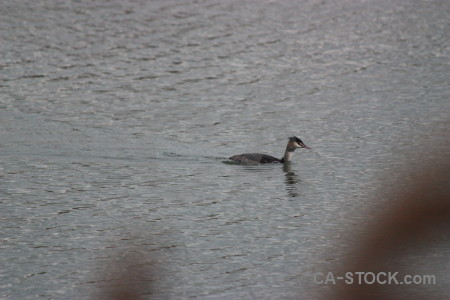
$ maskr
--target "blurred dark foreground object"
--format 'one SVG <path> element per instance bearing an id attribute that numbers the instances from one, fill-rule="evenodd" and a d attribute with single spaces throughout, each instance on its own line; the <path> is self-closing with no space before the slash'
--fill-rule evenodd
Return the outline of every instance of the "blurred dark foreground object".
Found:
<path id="1" fill-rule="evenodd" d="M 113 254 L 110 260 L 104 269 L 104 273 L 99 276 L 101 278 L 100 283 L 105 283 L 104 287 L 99 286 L 100 290 L 100 294 L 95 298 L 101 300 L 132 300 L 157 299 L 156 295 L 155 284 L 157 281 L 159 267 L 151 255 L 140 253 L 136 251 L 139 247 L 128 247 L 117 253 Z"/>
<path id="2" fill-rule="evenodd" d="M 411 164 L 408 170 L 398 173 L 404 175 L 392 183 L 384 183 L 385 190 L 382 194 L 391 206 L 376 217 L 374 223 L 367 228 L 363 239 L 359 241 L 359 245 L 349 253 L 340 274 L 347 272 L 372 272 L 376 274 L 380 272 L 391 272 L 399 271 L 401 263 L 396 263 L 415 249 L 428 249 L 449 237 L 450 223 L 450 150 L 450 145 L 448 145 L 446 153 L 430 153 L 428 161 L 423 161 L 418 164 Z M 420 286 L 383 284 L 347 284 L 341 283 L 331 294 L 330 299 L 441 299 L 446 296 L 441 294 L 433 295 L 433 292 L 420 295 L 409 291 L 411 287 L 420 289 Z M 409 182 L 404 189 L 396 190 L 405 180 Z M 442 282 L 446 278 L 435 279 Z M 448 271 L 449 262 L 446 261 Z"/>

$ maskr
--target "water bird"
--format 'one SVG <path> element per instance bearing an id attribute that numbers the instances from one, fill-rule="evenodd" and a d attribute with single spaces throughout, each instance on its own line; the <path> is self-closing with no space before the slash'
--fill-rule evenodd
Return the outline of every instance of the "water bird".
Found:
<path id="1" fill-rule="evenodd" d="M 287 163 L 291 161 L 294 152 L 296 148 L 301 148 L 312 149 L 305 145 L 302 140 L 295 136 L 289 138 L 286 148 L 284 156 L 280 159 L 269 155 L 257 153 L 247 153 L 233 156 L 228 159 L 238 162 L 242 164 L 249 165 L 255 165 L 269 163 Z"/>

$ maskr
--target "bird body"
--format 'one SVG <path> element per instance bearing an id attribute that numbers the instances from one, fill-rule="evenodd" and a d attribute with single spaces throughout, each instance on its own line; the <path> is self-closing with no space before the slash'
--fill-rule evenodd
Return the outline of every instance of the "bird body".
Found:
<path id="1" fill-rule="evenodd" d="M 244 164 L 251 165 L 255 165 L 263 163 L 268 163 L 281 162 L 281 160 L 272 156 L 264 154 L 256 153 L 244 153 L 246 154 L 236 155 L 229 158 L 230 159 Z"/>

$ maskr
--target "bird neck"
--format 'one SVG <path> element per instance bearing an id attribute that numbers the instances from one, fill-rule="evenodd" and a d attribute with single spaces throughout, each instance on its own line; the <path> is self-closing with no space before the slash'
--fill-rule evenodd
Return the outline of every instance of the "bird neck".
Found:
<path id="1" fill-rule="evenodd" d="M 292 158 L 294 152 L 296 148 L 290 141 L 287 145 L 283 158 L 279 161 L 283 163 L 290 162 Z"/>

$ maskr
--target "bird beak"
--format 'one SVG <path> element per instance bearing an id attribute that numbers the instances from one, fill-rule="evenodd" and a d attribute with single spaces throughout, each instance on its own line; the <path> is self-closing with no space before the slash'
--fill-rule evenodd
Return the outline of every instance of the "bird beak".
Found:
<path id="1" fill-rule="evenodd" d="M 302 143 L 300 144 L 299 144 L 301 148 L 310 149 L 311 151 L 311 148 Z"/>

